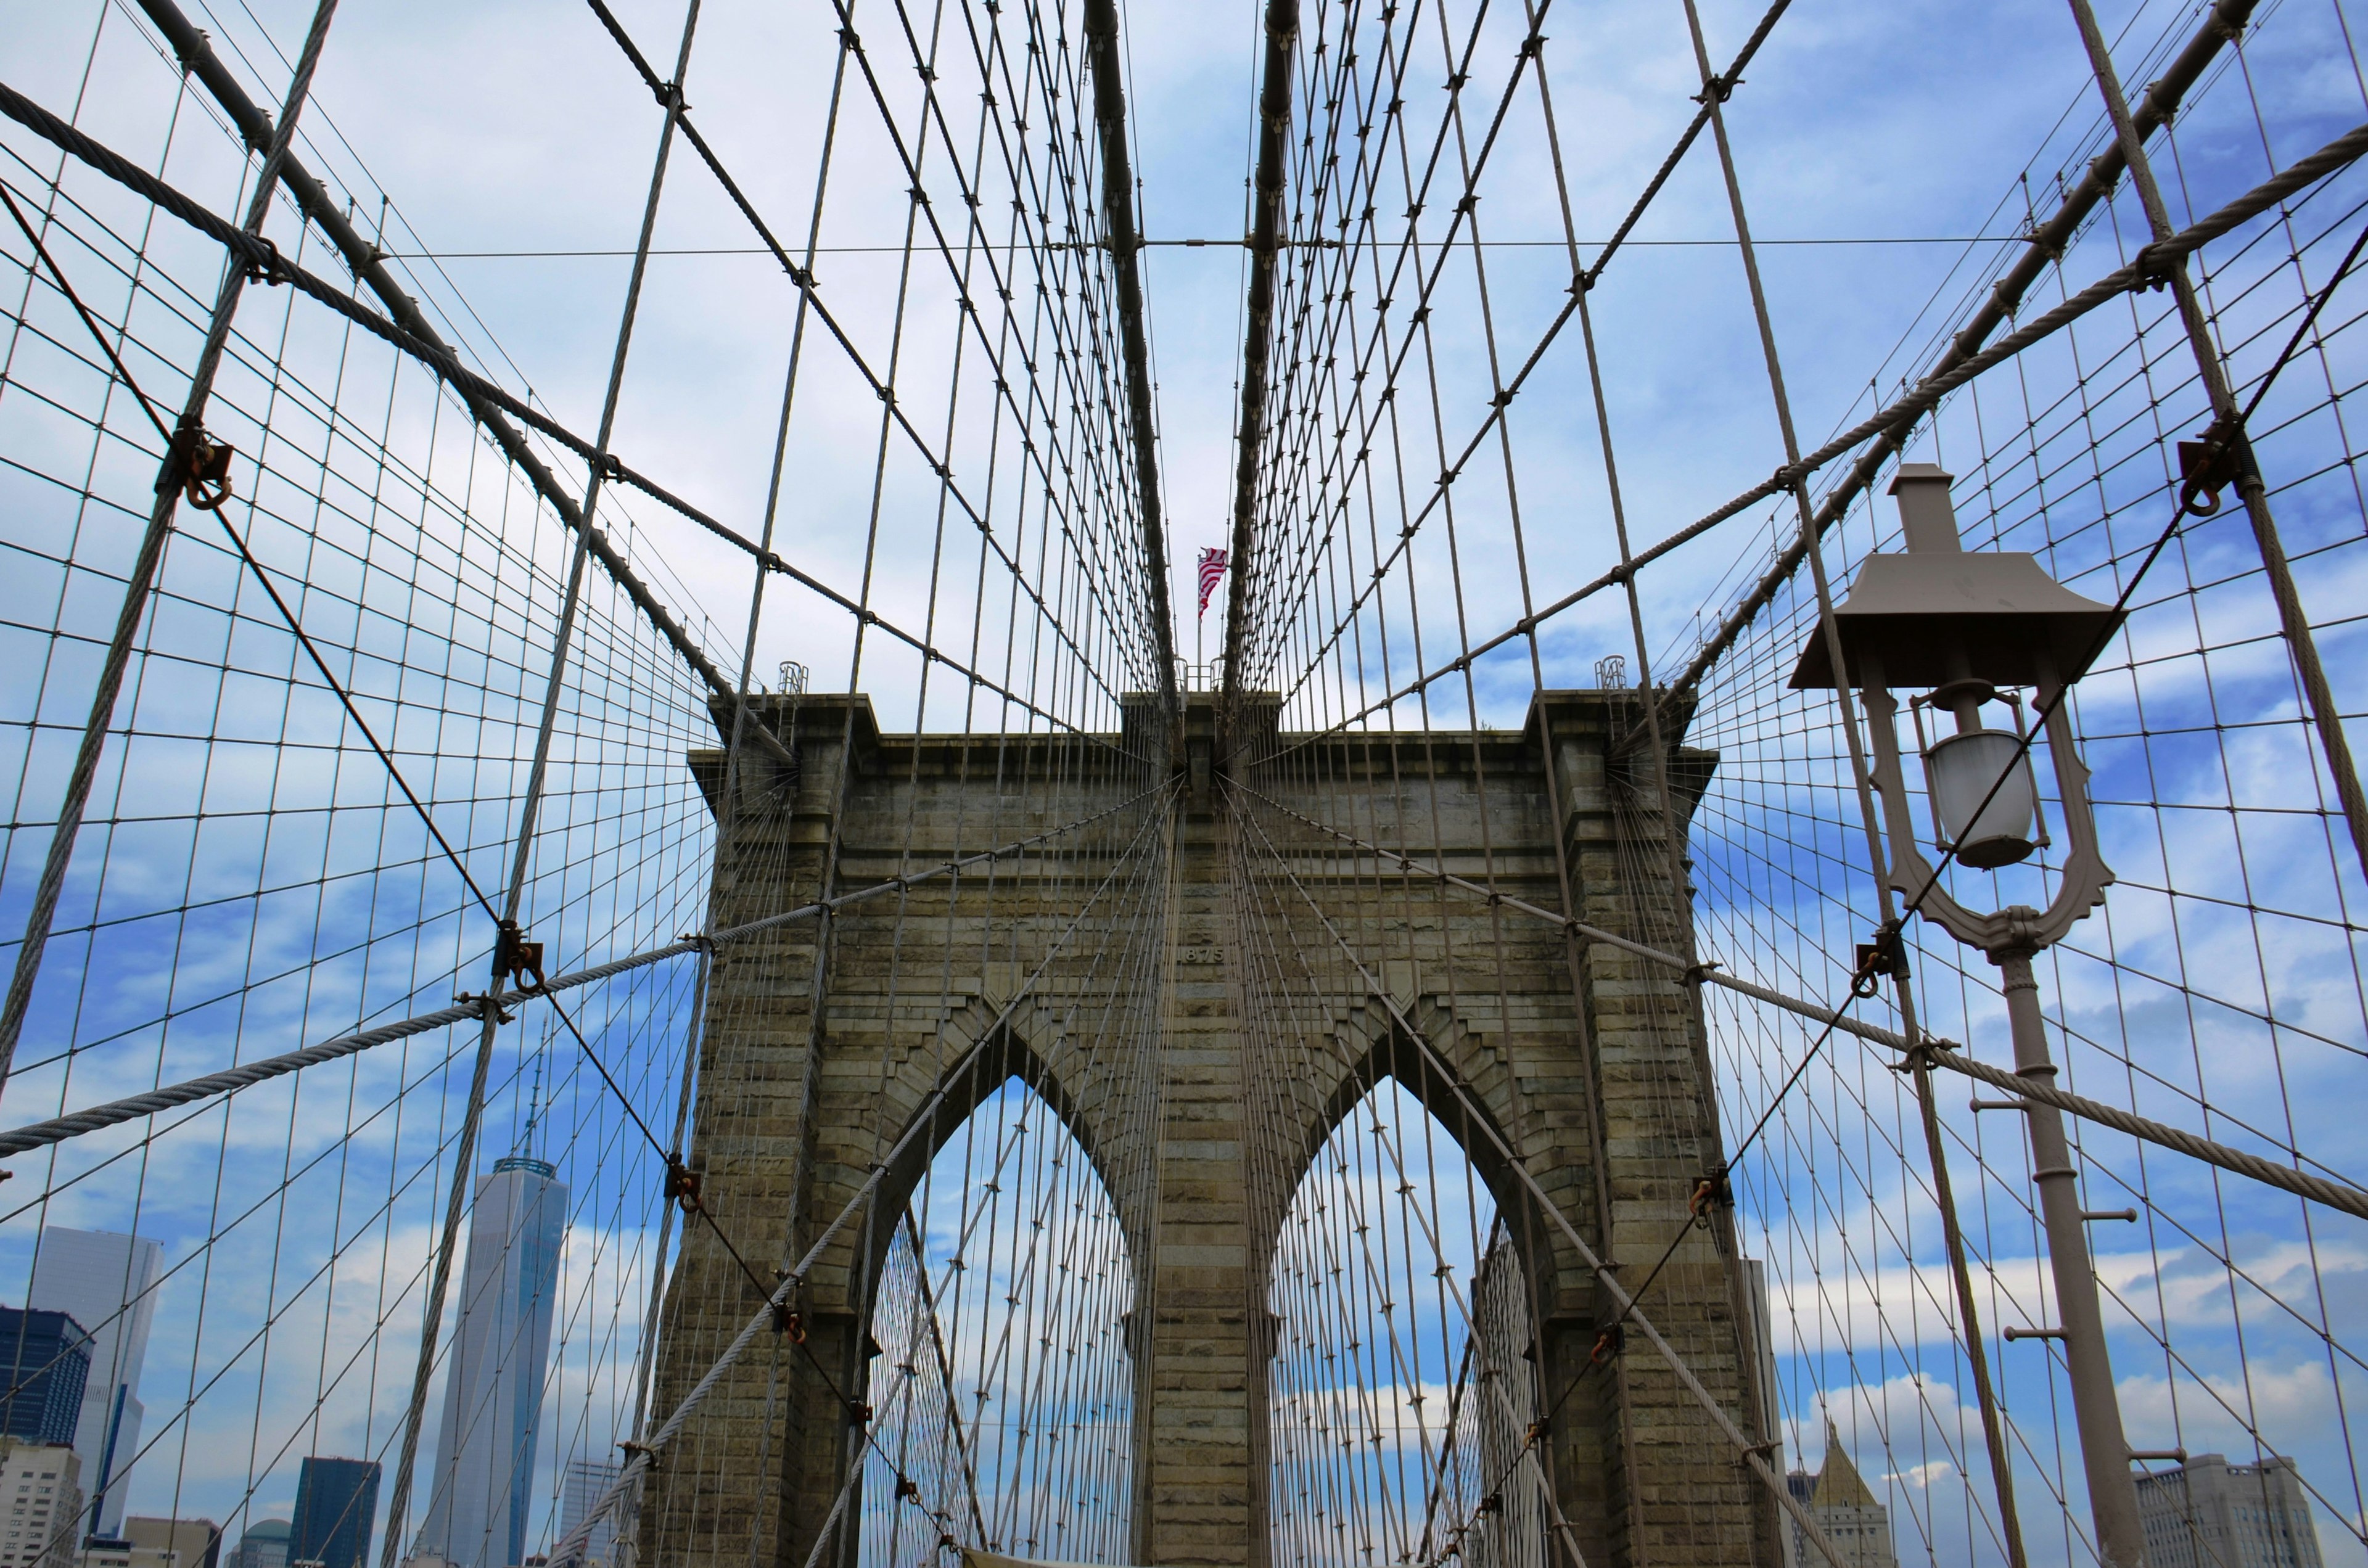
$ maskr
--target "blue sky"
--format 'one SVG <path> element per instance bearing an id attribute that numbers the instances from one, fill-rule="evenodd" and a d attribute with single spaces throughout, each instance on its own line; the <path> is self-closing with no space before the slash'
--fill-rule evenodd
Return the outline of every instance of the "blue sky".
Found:
<path id="1" fill-rule="evenodd" d="M 1895 383 L 2021 220 L 2026 171 L 2043 210 L 2049 177 L 2094 145 L 2096 113 L 2067 8 L 2053 2 L 1798 4 L 1779 27 L 1728 107 L 1786 374 L 1805 441 L 1848 423 Z M 425 301 L 504 377 L 580 432 L 595 428 L 659 115 L 586 8 L 546 0 L 520 5 L 363 5 L 339 11 L 306 124 L 311 156 L 358 192 L 390 199 L 384 246 L 406 261 Z M 1659 537 L 1768 474 L 1782 456 L 1722 187 L 1706 143 L 1696 149 L 1593 299 L 1632 530 L 1638 543 Z M 2311 802 L 2291 727 L 2238 747 L 2226 798 L 2266 813 L 2216 840 L 2201 827 L 2153 835 L 2150 812 L 2109 827 L 2126 884 L 2099 949 L 2207 991 L 2277 995 L 2338 1041 L 2359 1043 L 2342 872 L 2304 871 L 2308 849 L 2266 808 Z M 761 514 L 794 296 L 768 257 L 750 254 L 657 256 L 618 416 L 616 447 L 637 468 L 752 533 Z M 1258 58 L 1257 7 L 1239 0 L 1124 12 L 1142 222 L 1151 238 L 1225 240 L 1241 233 Z M 1245 256 L 1222 244 L 1145 256 L 1180 645 L 1191 647 L 1191 560 L 1224 540 L 1230 490 Z M 1563 5 L 1546 29 L 1567 175 L 1582 239 L 1601 237 L 1692 112 L 1696 74 L 1672 4 Z M 710 5 L 688 97 L 703 131 L 785 235 L 803 234 L 832 57 L 828 8 Z M 1565 340 L 1524 396 L 1515 421 L 1539 597 L 1577 585 L 1615 559 L 1583 365 Z M 154 149 L 173 112 L 173 79 L 119 15 L 84 75 L 97 9 L 88 4 L 27 9 L 8 19 L 10 82 L 124 149 Z M 874 404 L 817 348 L 793 441 L 780 548 L 808 570 L 851 591 L 863 564 Z M 848 114 L 816 270 L 870 354 L 885 345 L 903 186 L 877 138 Z M 2334 0 L 2286 0 L 2249 49 L 2269 135 L 2282 160 L 2360 119 L 2364 94 Z M 1782 514 L 1765 507 L 1738 517 L 1648 576 L 1647 642 L 1657 661 L 1715 612 L 1763 560 Z M 636 554 L 719 656 L 736 650 L 747 578 L 737 555 L 645 504 L 632 505 Z M 2097 698 L 2101 735 L 2149 699 L 2282 712 L 2277 662 L 2238 647 L 2262 617 L 2240 589 L 2199 596 L 2203 637 L 2231 650 L 2180 685 Z M 1748 753 L 1783 754 L 1760 722 L 1756 682 L 1784 655 L 1799 604 L 1739 661 L 1712 715 L 1729 724 L 1718 812 L 1748 818 L 1758 799 Z M 2261 155 L 2234 83 L 2182 129 L 2184 193 L 2200 209 L 2258 178 Z M 1726 927 L 1739 961 L 1782 971 L 1787 942 L 1808 952 L 1804 976 L 1784 978 L 1816 993 L 1831 980 L 1816 964 L 1847 949 L 1849 918 L 1802 912 L 1781 891 Z M 274 100 L 309 7 L 277 0 L 217 6 L 204 22 L 260 97 Z M 1491 241 L 1552 240 L 1558 234 L 1550 170 L 1534 138 L 1510 143 L 1485 190 L 1481 232 Z M 218 853 L 228 882 L 295 848 L 128 837 L 110 870 L 119 895 L 171 905 L 170 874 Z M 778 591 L 757 643 L 760 677 L 781 658 L 814 665 L 819 689 L 844 688 L 847 623 L 837 612 Z M 2099 772 L 2135 802 L 2169 791 L 2209 802 L 2218 749 L 2100 743 Z M 1488 253 L 1506 344 L 1523 344 L 1562 301 L 1560 251 L 1508 246 Z M 689 158 L 677 156 L 656 244 L 669 252 L 748 244 L 746 230 Z M 2054 550 L 2062 574 L 2104 572 L 2095 543 L 2065 511 L 2003 500 L 1967 508 L 1969 538 L 2025 532 Z M 1632 651 L 1622 606 L 1609 595 L 1565 617 L 1546 634 L 1547 679 L 1584 684 L 1598 656 Z M 2233 867 L 2317 922 L 2180 926 L 2158 887 L 2226 892 Z M 153 1017 L 172 969 L 131 947 L 78 1040 Z M 391 998 L 341 973 L 333 997 L 268 997 L 271 1040 L 291 1044 Z M 224 211 L 234 205 L 239 163 L 218 137 L 176 135 L 167 176 Z M 1485 519 L 1474 525 L 1485 568 L 1467 574 L 1463 599 L 1475 634 L 1507 622 L 1520 603 Z M 2103 19 L 2133 62 L 2184 33 L 2192 6 L 2107 4 Z M 2260 1041 L 2202 1031 L 2196 1080 L 2252 1106 L 2268 1093 L 2243 1051 Z M 2304 1120 L 2341 1121 L 2357 1062 L 2332 1049 L 2297 1065 Z M 664 985 L 614 1002 L 615 1037 L 647 1051 L 661 1085 L 667 1007 L 682 1005 Z M 582 1261 L 586 1301 L 628 1299 L 644 1214 L 615 1221 L 605 1262 Z M 2356 535 L 2357 494 L 2342 483 L 2296 494 L 2297 536 L 2325 542 Z M 1476 422 L 1469 313 L 1442 336 L 1451 438 Z M 417 1192 L 387 1224 L 370 1267 L 402 1278 L 423 1254 L 431 1205 Z M 926 557 L 896 533 L 879 567 L 878 598 L 900 614 L 927 604 Z M 912 723 L 916 668 L 890 654 L 862 680 L 892 728 Z M 182 1061 L 159 1046 L 89 1064 L 93 1095 L 147 1082 Z M 1480 716 L 1517 722 L 1530 683 L 1525 659 L 1484 666 Z M 690 850 L 700 830 L 686 790 L 662 783 L 631 807 Z M 2102 966 L 2065 980 L 2078 1022 L 2093 1033 L 2124 1006 Z M 627 928 L 670 936 L 689 896 L 674 881 L 628 899 Z M 653 58 L 671 59 L 679 10 L 636 0 L 619 14 Z M 403 940 L 448 888 L 393 900 L 374 885 L 359 907 Z M 2322 554 L 2305 596 L 2329 621 L 2357 581 L 2349 553 Z M 1935 456 L 1986 455 L 2011 445 L 1956 404 Z M 432 1159 L 436 1139 L 389 1131 L 374 1168 L 390 1184 Z M 2281 451 L 2290 472 L 2348 454 L 2349 437 L 2305 423 Z M 190 1189 L 172 1192 L 170 1256 L 186 1261 L 211 1221 Z M 1794 834 L 1847 860 L 1851 818 L 1837 798 Z M 2192 572 L 2208 583 L 2247 542 L 2222 523 L 2196 540 Z M 1713 57 L 1724 61 L 1756 17 L 1756 7 L 1704 7 Z M 885 63 L 903 47 L 881 0 L 860 0 L 857 20 Z M 268 1031 L 254 1020 L 180 1038 L 201 1058 Z M 2297 1243 L 2300 1222 L 2286 1210 L 2253 1221 L 2264 1256 Z M 2138 1008 L 2142 1044 L 2196 1037 L 2193 1025 Z M 682 728 L 616 742 L 618 756 L 670 756 Z M 2075 282 L 2112 265 L 2111 224 L 2074 256 Z M 369 1324 L 322 1310 L 324 1347 L 370 1339 Z M 22 909 L 28 853 L 13 844 L 0 908 Z M 187 760 L 142 758 L 158 795 L 186 784 Z M 436 1059 L 370 1064 L 382 1097 Z M 630 1208 L 579 1171 L 572 1179 L 586 1212 Z M 631 840 L 622 831 L 559 858 L 592 869 Z M 599 946 L 600 920 L 575 887 L 578 951 Z M 190 278 L 211 261 L 170 233 L 158 239 Z M 1848 1222 L 1916 1199 L 1879 1184 Z M 499 811 L 471 827 L 498 877 Z M 1798 1220 L 1794 1233 L 1837 1247 L 1842 1221 Z M 1725 898 L 1761 868 L 1730 846 Z M 108 1222 L 96 1183 L 71 1200 L 79 1220 Z M 374 1390 L 407 1380 L 407 1351 L 372 1369 Z M 106 609 L 68 596 L 55 615 L 79 626 Z M 256 1117 L 296 1125 L 290 1103 L 256 1096 Z M 1739 1028 L 1732 1043 L 1739 1080 L 1761 1066 Z M 2035 1254 L 2009 1235 L 1997 1251 L 2009 1272 Z M 1767 710 L 1769 730 L 1815 721 L 1799 708 Z M 1903 1268 L 1930 1265 L 1929 1235 L 1904 1248 Z M 328 343 L 299 314 L 293 330 L 307 354 Z M 421 418 L 418 402 L 389 400 L 388 422 Z M 136 463 L 102 475 L 135 497 Z M 598 1099 L 580 1103 L 583 1136 L 602 1124 Z M 2265 1369 L 2292 1373 L 2288 1349 L 2260 1352 Z M 306 1130 L 333 1144 L 348 1112 Z M 937 348 L 915 348 L 916 381 L 926 382 Z M 319 857 L 362 856 L 351 844 L 307 847 Z M 518 736 L 482 744 L 509 765 Z M 405 971 L 403 995 L 443 980 Z M 492 801 L 515 786 L 499 777 L 475 787 Z M 48 440 L 30 426 L 8 426 L 7 440 Z M 1956 1009 L 1972 1024 L 1987 1016 L 1980 995 Z M 412 694 L 431 710 L 454 699 L 433 690 Z"/>

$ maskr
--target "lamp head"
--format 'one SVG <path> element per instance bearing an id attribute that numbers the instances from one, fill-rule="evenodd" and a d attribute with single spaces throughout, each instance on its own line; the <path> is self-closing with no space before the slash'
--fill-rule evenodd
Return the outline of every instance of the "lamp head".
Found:
<path id="1" fill-rule="evenodd" d="M 2066 684 L 2078 679 L 2120 619 L 2114 610 L 2055 584 L 2028 552 L 1963 551 L 1948 488 L 1952 477 L 1933 464 L 1905 464 L 1894 484 L 1908 547 L 1906 553 L 1875 553 L 1865 558 L 1849 597 L 1835 613 L 1850 685 L 1862 685 L 1860 669 L 1879 665 L 1886 686 L 1931 688 L 1970 675 L 1998 686 L 2030 685 L 2048 675 Z M 1839 685 L 1820 628 L 1804 647 L 1789 684 L 1793 689 L 1829 688 Z"/>

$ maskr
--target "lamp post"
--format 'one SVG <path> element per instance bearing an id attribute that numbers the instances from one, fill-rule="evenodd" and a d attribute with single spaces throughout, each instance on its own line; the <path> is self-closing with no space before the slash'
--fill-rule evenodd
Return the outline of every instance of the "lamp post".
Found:
<path id="1" fill-rule="evenodd" d="M 1982 950 L 2001 971 L 2018 1074 L 2049 1085 L 2055 1078 L 2032 960 L 2100 903 L 2112 878 L 2099 851 L 2087 783 L 2062 696 L 2118 623 L 2117 612 L 2055 584 L 2030 553 L 1963 551 L 1945 471 L 1922 463 L 1902 465 L 1895 483 L 1907 550 L 1869 556 L 1835 619 L 1849 684 L 1859 691 L 1873 735 L 1871 773 L 1883 806 L 1890 884 L 1957 940 Z M 2043 1334 L 2063 1340 L 2100 1555 L 2110 1568 L 2141 1568 L 2145 1544 L 2070 1149 L 2059 1110 L 2023 1100 L 2061 1325 Z M 2067 842 L 2055 895 L 2044 911 L 2019 903 L 1980 914 L 1955 900 L 1925 855 L 1901 768 L 1893 685 L 1929 693 L 1910 701 L 1939 847 L 1964 865 L 1986 870 L 2020 863 L 2047 841 L 2015 687 L 2030 688 L 2044 725 Z M 1805 647 L 1790 683 L 1796 690 L 1839 686 L 1822 636 Z M 1924 711 L 1953 719 L 1955 732 L 1925 743 Z M 2015 715 L 2012 730 L 1987 727 L 1983 710 L 1998 702 Z"/>

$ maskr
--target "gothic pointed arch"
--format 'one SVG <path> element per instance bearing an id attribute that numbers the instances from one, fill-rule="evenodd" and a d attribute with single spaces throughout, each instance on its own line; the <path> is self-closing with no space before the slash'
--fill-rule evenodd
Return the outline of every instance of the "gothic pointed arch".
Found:
<path id="1" fill-rule="evenodd" d="M 1053 1099 L 1021 1074 L 1010 1073 L 976 1099 L 900 1200 L 871 1283 L 863 1403 L 871 1411 L 847 1505 L 860 1516 L 842 1561 L 876 1568 L 937 1563 L 948 1540 L 1019 1557 L 1089 1562 L 1122 1559 L 1130 1531 L 1135 1451 L 1136 1374 L 1129 1342 L 1138 1277 L 1116 1197 Z"/>

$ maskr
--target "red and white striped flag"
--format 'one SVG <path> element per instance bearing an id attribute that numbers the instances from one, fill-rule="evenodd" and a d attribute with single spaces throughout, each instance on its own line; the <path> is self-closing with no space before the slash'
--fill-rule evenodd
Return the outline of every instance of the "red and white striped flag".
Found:
<path id="1" fill-rule="evenodd" d="M 1205 547 L 1199 557 L 1199 612 L 1203 619 L 1211 595 L 1226 572 L 1229 562 L 1228 551 Z"/>

